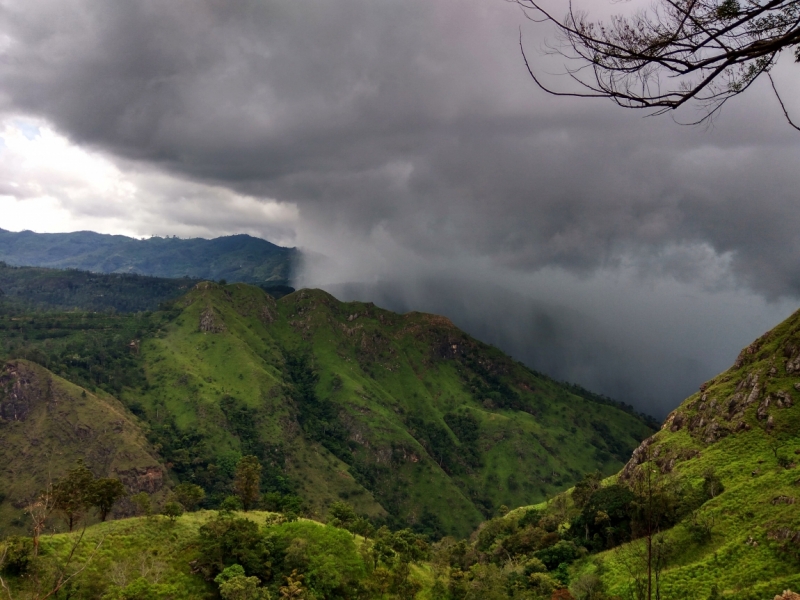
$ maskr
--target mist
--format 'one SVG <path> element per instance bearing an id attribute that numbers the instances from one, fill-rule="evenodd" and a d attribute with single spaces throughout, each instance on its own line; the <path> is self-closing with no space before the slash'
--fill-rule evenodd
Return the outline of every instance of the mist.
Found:
<path id="1" fill-rule="evenodd" d="M 532 274 L 509 271 L 474 261 L 438 264 L 398 251 L 397 262 L 372 250 L 336 258 L 309 252 L 294 285 L 324 289 L 342 301 L 366 301 L 396 312 L 422 311 L 444 315 L 473 337 L 494 345 L 527 366 L 558 380 L 579 384 L 591 390 L 631 404 L 639 410 L 661 419 L 707 380 L 731 366 L 741 348 L 794 312 L 797 303 L 789 299 L 768 302 L 764 297 L 742 288 L 709 290 L 663 277 L 650 278 L 622 269 L 605 270 L 581 277 L 562 270 L 548 269 Z M 368 281 L 345 280 L 357 273 L 375 277 Z"/>

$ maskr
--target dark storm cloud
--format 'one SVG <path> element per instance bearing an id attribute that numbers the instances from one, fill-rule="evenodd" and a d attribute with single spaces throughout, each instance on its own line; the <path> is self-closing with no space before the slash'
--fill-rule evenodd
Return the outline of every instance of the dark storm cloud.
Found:
<path id="1" fill-rule="evenodd" d="M 505 272 L 508 281 L 555 268 L 585 277 L 622 268 L 641 277 L 695 286 L 709 303 L 717 291 L 745 288 L 773 299 L 800 293 L 800 228 L 798 204 L 800 146 L 761 87 L 728 108 L 716 129 L 681 128 L 667 119 L 644 119 L 601 103 L 564 101 L 540 95 L 526 75 L 517 44 L 520 23 L 530 48 L 535 48 L 543 32 L 526 23 L 513 4 L 497 0 L 311 1 L 133 0 L 112 3 L 89 0 L 22 0 L 1 2 L 0 105 L 5 111 L 43 116 L 78 143 L 247 194 L 298 204 L 307 246 L 340 259 L 336 270 L 305 279 L 314 284 L 352 280 L 359 271 L 386 278 L 402 272 L 407 281 L 432 281 L 430 270 L 460 268 L 477 287 L 494 271 Z M 554 318 L 550 341 L 568 374 L 605 372 L 604 390 L 635 402 L 640 391 L 623 390 L 628 370 L 578 353 L 564 313 L 552 310 L 557 300 L 533 311 Z M 546 320 L 520 316 L 528 301 L 506 301 L 505 320 L 483 327 L 475 319 L 491 303 L 487 300 L 458 308 L 464 323 L 491 336 L 523 318 L 538 337 Z M 720 360 L 681 363 L 678 340 L 654 358 L 686 386 L 712 374 Z M 430 284 L 416 302 L 448 308 L 442 288 Z M 608 341 L 620 349 L 605 354 L 649 356 L 626 337 Z M 559 369 L 546 355 L 532 351 L 525 358 L 539 368 Z M 614 327 L 602 318 L 591 337 L 597 341 Z M 510 284 L 509 298 L 524 297 L 523 284 Z M 392 252 L 369 250 L 377 235 Z M 678 402 L 670 388 L 657 401 Z M 425 263 L 425 277 L 413 275 L 413 266 Z M 593 316 L 602 307 L 580 307 Z M 583 381 L 600 381 L 600 375 L 584 375 Z"/>

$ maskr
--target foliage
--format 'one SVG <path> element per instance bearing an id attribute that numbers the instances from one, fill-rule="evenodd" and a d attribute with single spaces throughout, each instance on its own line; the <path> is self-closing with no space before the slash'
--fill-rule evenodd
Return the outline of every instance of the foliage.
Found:
<path id="1" fill-rule="evenodd" d="M 579 515 L 573 521 L 572 530 L 583 534 L 583 541 L 593 549 L 598 550 L 614 546 L 629 538 L 631 534 L 631 507 L 635 497 L 634 493 L 626 486 L 617 484 L 604 487 L 595 491 L 584 504 Z"/>
<path id="2" fill-rule="evenodd" d="M 205 491 L 199 486 L 191 483 L 183 482 L 172 489 L 172 494 L 176 502 L 180 503 L 187 511 L 194 511 L 205 498 Z"/>
<path id="3" fill-rule="evenodd" d="M 234 481 L 234 488 L 243 505 L 245 511 L 253 507 L 259 498 L 260 482 L 262 468 L 257 457 L 251 455 L 242 457 L 237 466 Z"/>
<path id="4" fill-rule="evenodd" d="M 561 540 L 552 546 L 539 550 L 534 553 L 534 557 L 539 559 L 546 566 L 548 570 L 554 570 L 563 564 L 568 564 L 575 561 L 581 554 L 578 548 L 573 542 L 565 540 Z"/>
<path id="5" fill-rule="evenodd" d="M 184 507 L 178 502 L 173 501 L 165 503 L 162 513 L 165 517 L 166 516 L 173 522 L 184 513 Z"/>
<path id="6" fill-rule="evenodd" d="M 256 576 L 263 580 L 270 580 L 272 573 L 271 542 L 262 536 L 256 523 L 250 520 L 221 512 L 217 517 L 200 527 L 198 539 L 200 554 L 196 567 L 207 579 L 212 580 L 227 568 L 235 564 L 241 565 L 249 576 Z"/>
<path id="7" fill-rule="evenodd" d="M 27 572 L 33 561 L 34 555 L 34 549 L 33 542 L 30 538 L 18 536 L 11 536 L 0 543 L 0 572 L 15 576 L 22 576 Z"/>
<path id="8" fill-rule="evenodd" d="M 283 494 L 276 491 L 264 493 L 261 499 L 261 509 L 276 512 L 288 512 L 301 513 L 303 506 L 303 499 L 295 494 Z"/>
<path id="9" fill-rule="evenodd" d="M 366 570 L 364 562 L 357 550 L 353 536 L 343 530 L 332 527 L 322 527 L 318 524 L 306 521 L 297 521 L 292 523 L 285 523 L 269 528 L 267 538 L 274 549 L 275 565 L 285 577 L 296 578 L 297 574 L 302 574 L 304 578 L 302 584 L 319 597 L 349 597 L 359 588 L 359 582 L 365 578 Z"/>
<path id="10" fill-rule="evenodd" d="M 127 494 L 125 487 L 119 479 L 113 478 L 97 478 L 91 484 L 87 492 L 87 499 L 89 504 L 97 509 L 100 517 L 101 521 L 105 521 L 109 513 L 116 502 Z"/>
<path id="11" fill-rule="evenodd" d="M 114 588 L 102 597 L 102 600 L 170 600 L 178 595 L 178 590 L 176 586 L 167 584 L 152 583 L 143 577 L 139 577 L 131 583 L 123 588 Z"/>
<path id="12" fill-rule="evenodd" d="M 247 577 L 242 565 L 234 564 L 221 572 L 214 580 L 219 586 L 220 597 L 224 600 L 267 600 L 271 597 L 266 589 L 259 588 L 260 580 L 256 577 Z"/>
<path id="13" fill-rule="evenodd" d="M 160 306 L 186 293 L 199 280 L 185 279 L 167 279 L 134 274 L 103 274 L 74 270 L 59 270 L 31 267 L 12 267 L 0 261 L 0 307 L 16 313 L 38 311 L 71 311 L 133 313 L 157 310 Z"/>
<path id="14" fill-rule="evenodd" d="M 75 523 L 90 505 L 93 499 L 92 495 L 94 491 L 95 478 L 91 471 L 83 465 L 83 461 L 79 461 L 78 465 L 67 472 L 66 476 L 53 484 L 52 489 L 54 504 L 53 508 L 64 515 L 67 521 L 69 531 L 72 531 Z"/>
<path id="15" fill-rule="evenodd" d="M 309 358 L 306 354 L 286 353 L 285 362 L 289 379 L 292 384 L 291 390 L 298 416 L 298 420 L 304 431 L 309 438 L 320 443 L 335 456 L 347 463 L 353 463 L 353 456 L 347 440 L 348 436 L 346 429 L 340 421 L 337 407 L 329 399 L 321 398 L 316 394 L 316 386 L 319 381 L 319 376 L 311 367 Z"/>
<path id="16" fill-rule="evenodd" d="M 591 421 L 608 422 L 608 435 L 622 447 L 632 448 L 650 431 L 642 422 L 612 407 L 572 395 L 560 384 L 535 373 L 430 315 L 396 315 L 369 305 L 341 303 L 320 291 L 301 291 L 276 301 L 252 286 L 203 283 L 161 311 L 133 315 L 77 314 L 0 318 L 0 354 L 21 352 L 44 362 L 73 381 L 113 393 L 137 416 L 149 441 L 178 481 L 201 487 L 207 496 L 197 506 L 218 507 L 235 489 L 236 463 L 244 456 L 255 456 L 262 468 L 258 496 L 266 509 L 320 516 L 333 501 L 344 500 L 375 523 L 440 538 L 448 534 L 466 535 L 486 516 L 496 514 L 501 505 L 512 507 L 537 501 L 579 479 L 584 472 L 599 469 L 608 474 L 623 463 L 609 454 L 602 456 L 580 441 L 582 435 L 596 435 Z M 210 331 L 199 329 L 203 314 L 216 320 Z M 360 522 L 359 531 L 370 531 L 367 522 Z M 258 502 L 251 497 L 246 503 L 251 510 Z"/>
<path id="17" fill-rule="evenodd" d="M 130 499 L 137 508 L 138 513 L 148 517 L 152 515 L 153 510 L 151 496 L 146 492 L 140 492 L 130 497 Z"/>

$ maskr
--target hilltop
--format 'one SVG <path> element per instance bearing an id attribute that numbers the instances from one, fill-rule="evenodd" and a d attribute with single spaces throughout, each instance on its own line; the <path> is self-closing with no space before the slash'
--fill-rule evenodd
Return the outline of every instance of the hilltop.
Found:
<path id="1" fill-rule="evenodd" d="M 0 318 L 0 354 L 32 359 L 72 382 L 116 397 L 136 416 L 175 480 L 197 483 L 205 489 L 211 506 L 230 492 L 233 469 L 241 455 L 256 455 L 264 466 L 263 489 L 284 498 L 301 497 L 310 514 L 324 515 L 331 502 L 346 499 L 360 513 L 398 526 L 409 525 L 438 537 L 447 533 L 463 536 L 502 507 L 534 503 L 577 482 L 588 471 L 616 472 L 651 429 L 646 420 L 580 388 L 560 384 L 517 363 L 497 350 L 464 334 L 443 317 L 419 313 L 400 315 L 365 303 L 342 303 L 320 290 L 303 290 L 276 300 L 258 288 L 242 284 L 222 285 L 204 282 L 156 313 L 118 314 L 69 313 Z"/>
<path id="2" fill-rule="evenodd" d="M 15 266 L 33 266 L 63 269 L 76 269 L 98 273 L 116 273 L 137 274 L 168 278 L 221 279 L 258 284 L 288 285 L 293 265 L 298 257 L 297 249 L 278 246 L 265 240 L 242 234 L 211 239 L 180 239 L 176 237 L 153 237 L 141 240 L 124 236 L 103 234 L 87 231 L 68 233 L 35 233 L 30 231 L 12 232 L 0 229 L 0 260 Z"/>

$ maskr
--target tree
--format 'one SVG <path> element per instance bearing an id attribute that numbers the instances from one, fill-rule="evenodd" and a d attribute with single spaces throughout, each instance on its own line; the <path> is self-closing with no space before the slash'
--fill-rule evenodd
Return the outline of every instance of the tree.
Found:
<path id="1" fill-rule="evenodd" d="M 173 494 L 175 501 L 181 504 L 186 510 L 190 512 L 196 509 L 198 505 L 202 502 L 205 497 L 205 491 L 200 486 L 189 483 L 181 483 L 173 489 Z"/>
<path id="2" fill-rule="evenodd" d="M 95 479 L 91 471 L 84 466 L 83 462 L 79 461 L 77 466 L 69 471 L 65 477 L 54 484 L 52 489 L 54 510 L 63 514 L 67 522 L 69 531 L 72 532 L 75 523 L 83 514 L 90 504 L 89 496 Z"/>
<path id="3" fill-rule="evenodd" d="M 184 508 L 180 503 L 176 502 L 168 502 L 164 505 L 163 514 L 166 516 L 173 522 L 178 518 L 184 513 Z"/>
<path id="4" fill-rule="evenodd" d="M 583 479 L 576 484 L 572 493 L 572 498 L 577 508 L 583 508 L 587 503 L 592 495 L 601 487 L 602 475 L 597 471 L 585 474 Z"/>
<path id="5" fill-rule="evenodd" d="M 342 501 L 337 501 L 332 504 L 329 509 L 329 524 L 346 529 L 350 529 L 351 525 L 356 521 L 358 517 L 351 505 Z"/>
<path id="6" fill-rule="evenodd" d="M 197 540 L 199 550 L 198 569 L 208 579 L 212 579 L 226 568 L 234 564 L 241 565 L 249 575 L 256 576 L 265 581 L 269 580 L 272 576 L 271 560 L 272 542 L 261 533 L 258 524 L 247 519 L 234 517 L 229 513 L 221 513 L 216 518 L 209 521 L 200 527 Z"/>
<path id="7" fill-rule="evenodd" d="M 236 469 L 234 481 L 234 489 L 237 495 L 241 500 L 245 511 L 249 510 L 259 500 L 260 483 L 262 467 L 256 456 L 249 455 L 241 458 Z"/>
<path id="8" fill-rule="evenodd" d="M 644 537 L 646 542 L 646 599 L 652 600 L 654 590 L 657 599 L 660 599 L 660 574 L 671 551 L 671 545 L 665 537 L 659 535 L 661 528 L 675 524 L 679 498 L 674 492 L 672 480 L 663 474 L 653 460 L 652 445 L 646 451 L 646 461 L 637 468 L 629 482 L 635 497 L 631 505 L 632 511 L 632 533 L 638 537 Z M 655 569 L 655 591 L 653 587 L 653 579 Z"/>
<path id="9" fill-rule="evenodd" d="M 790 118 L 769 72 L 782 52 L 794 48 L 795 59 L 800 62 L 800 0 L 656 0 L 650 9 L 637 12 L 631 16 L 614 16 L 608 23 L 591 21 L 586 13 L 570 10 L 563 19 L 545 9 L 542 0 L 514 0 L 524 9 L 531 20 L 549 23 L 557 28 L 558 43 L 548 45 L 548 53 L 560 55 L 569 61 L 564 70 L 578 85 L 578 91 L 556 91 L 546 86 L 530 67 L 520 37 L 520 45 L 529 73 L 539 87 L 553 95 L 607 98 L 626 108 L 654 109 L 656 115 L 679 108 L 691 101 L 700 103 L 706 112 L 701 121 L 711 118 L 727 100 L 747 90 L 760 75 L 767 74 L 786 118 L 793 127 L 800 129 Z"/>
<path id="10" fill-rule="evenodd" d="M 101 521 L 105 521 L 109 513 L 117 501 L 126 495 L 126 491 L 125 487 L 119 479 L 113 478 L 97 478 L 92 484 L 87 496 L 89 504 L 98 510 Z"/>
<path id="11" fill-rule="evenodd" d="M 259 578 L 254 576 L 250 577 L 246 576 L 244 568 L 240 565 L 234 564 L 222 571 L 214 580 L 219 586 L 220 596 L 225 600 L 269 600 L 270 596 L 267 590 L 258 587 L 260 583 Z"/>
<path id="12" fill-rule="evenodd" d="M 152 502 L 149 494 L 145 492 L 139 492 L 131 497 L 130 499 L 136 506 L 139 513 L 149 518 L 152 516 Z"/>
<path id="13" fill-rule="evenodd" d="M 293 570 L 289 576 L 286 576 L 286 585 L 280 587 L 280 592 L 281 598 L 290 599 L 301 599 L 305 597 L 306 589 L 302 582 L 305 575 L 297 574 L 297 570 Z"/>
<path id="14" fill-rule="evenodd" d="M 33 557 L 37 558 L 39 550 L 40 536 L 44 530 L 46 522 L 52 511 L 54 503 L 52 486 L 49 486 L 45 491 L 41 492 L 37 498 L 26 507 L 26 512 L 30 517 L 32 522 L 33 544 Z"/>

